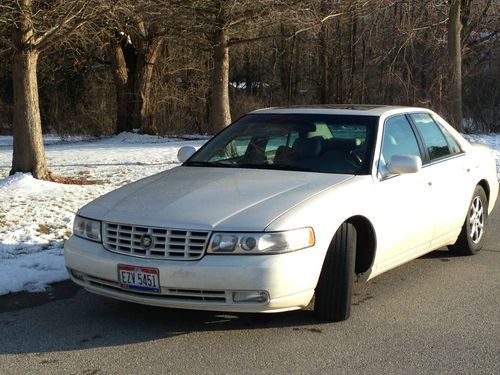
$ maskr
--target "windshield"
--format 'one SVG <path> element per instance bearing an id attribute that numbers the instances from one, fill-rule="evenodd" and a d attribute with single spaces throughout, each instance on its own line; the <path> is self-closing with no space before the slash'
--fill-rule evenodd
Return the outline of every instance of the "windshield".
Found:
<path id="1" fill-rule="evenodd" d="M 372 116 L 305 114 L 250 114 L 237 121 L 216 136 L 188 160 L 184 165 L 191 166 L 211 166 L 216 167 L 272 169 L 304 171 L 345 174 L 369 174 L 378 117 Z"/>

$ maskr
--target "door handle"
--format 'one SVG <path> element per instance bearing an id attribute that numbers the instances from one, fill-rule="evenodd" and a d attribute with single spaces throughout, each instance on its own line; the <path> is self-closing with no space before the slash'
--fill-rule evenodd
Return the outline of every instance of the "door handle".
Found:
<path id="1" fill-rule="evenodd" d="M 432 186 L 432 181 L 430 181 L 426 184 L 428 184 L 428 186 Z"/>

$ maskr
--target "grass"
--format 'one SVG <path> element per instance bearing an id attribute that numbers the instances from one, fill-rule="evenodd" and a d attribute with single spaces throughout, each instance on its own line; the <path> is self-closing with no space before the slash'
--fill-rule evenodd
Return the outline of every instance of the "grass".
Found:
<path id="1" fill-rule="evenodd" d="M 47 235 L 51 233 L 54 228 L 52 226 L 43 224 L 39 224 L 39 228 L 38 226 L 37 230 L 39 233 Z"/>
<path id="2" fill-rule="evenodd" d="M 92 180 L 85 177 L 87 171 L 83 171 L 78 174 L 83 177 L 80 177 L 77 178 L 61 176 L 54 175 L 51 171 L 49 171 L 48 178 L 49 181 L 63 184 L 82 185 L 104 185 L 110 181 L 96 179 Z"/>

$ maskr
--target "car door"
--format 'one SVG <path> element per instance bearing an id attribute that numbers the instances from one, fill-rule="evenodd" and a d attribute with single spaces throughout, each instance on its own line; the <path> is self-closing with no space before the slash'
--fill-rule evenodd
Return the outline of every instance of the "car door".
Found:
<path id="1" fill-rule="evenodd" d="M 393 155 L 416 155 L 423 158 L 422 149 L 418 142 L 414 128 L 405 114 L 390 117 L 385 121 L 378 163 L 378 175 L 376 181 L 376 197 L 378 234 L 377 243 L 377 267 L 380 272 L 398 265 L 422 253 L 428 251 L 432 234 L 432 219 L 429 210 L 429 186 L 420 170 L 416 173 L 399 175 L 390 175 L 387 166 Z"/>
<path id="2" fill-rule="evenodd" d="M 470 188 L 466 176 L 468 169 L 465 154 L 461 149 L 459 145 L 444 127 L 435 122 L 432 116 L 428 113 L 412 113 L 410 116 L 424 145 L 426 156 L 422 172 L 430 186 L 430 198 L 431 205 L 429 214 L 433 221 L 433 231 L 431 247 L 435 248 L 447 242 L 450 238 L 455 236 L 462 227 L 470 197 L 467 192 Z"/>

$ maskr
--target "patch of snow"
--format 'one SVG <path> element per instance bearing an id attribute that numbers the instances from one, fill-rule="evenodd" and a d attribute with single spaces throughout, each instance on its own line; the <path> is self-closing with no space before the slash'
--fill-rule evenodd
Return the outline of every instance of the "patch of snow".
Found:
<path id="1" fill-rule="evenodd" d="M 47 161 L 50 168 L 54 174 L 59 176 L 84 177 L 94 180 L 100 180 L 102 184 L 88 185 L 66 185 L 37 180 L 29 174 L 18 173 L 12 176 L 8 176 L 11 165 L 12 153 L 12 137 L 0 136 L 0 295 L 23 290 L 32 291 L 42 291 L 49 283 L 63 280 L 68 278 L 64 263 L 63 242 L 70 236 L 75 213 L 82 206 L 101 195 L 128 183 L 173 167 L 178 165 L 177 152 L 180 147 L 190 145 L 198 148 L 206 141 L 195 135 L 183 137 L 195 139 L 187 141 L 176 138 L 153 137 L 131 133 L 123 133 L 114 137 L 82 140 L 74 137 L 69 141 L 62 141 L 60 137 L 50 136 L 44 138 Z"/>
<path id="2" fill-rule="evenodd" d="M 12 146 L 13 142 L 13 137 L 11 136 L 1 136 L 0 134 L 0 146 Z"/>
<path id="3" fill-rule="evenodd" d="M 198 140 L 206 140 L 210 138 L 210 136 L 204 135 L 179 135 L 168 137 L 145 135 L 137 133 L 137 131 L 132 132 L 123 132 L 115 136 L 107 138 L 104 142 L 109 143 L 162 143 L 177 142 L 182 141 L 187 139 Z"/>
<path id="4" fill-rule="evenodd" d="M 234 81 L 230 82 L 230 86 L 231 86 L 237 89 L 247 89 L 249 85 L 251 87 L 250 88 L 254 89 L 267 88 L 271 86 L 267 83 L 263 82 L 252 82 L 249 84 L 244 80 L 242 81 Z"/>

